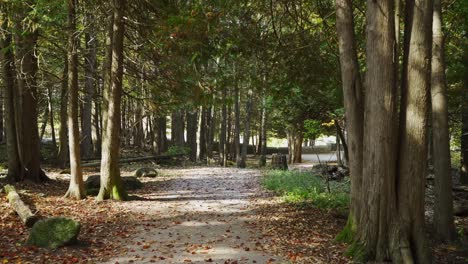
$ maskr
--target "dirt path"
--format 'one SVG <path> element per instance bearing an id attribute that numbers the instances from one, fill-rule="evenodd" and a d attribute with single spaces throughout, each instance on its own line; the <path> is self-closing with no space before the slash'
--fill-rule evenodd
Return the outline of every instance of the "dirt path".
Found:
<path id="1" fill-rule="evenodd" d="M 151 187 L 138 194 L 143 199 L 124 203 L 120 206 L 142 215 L 142 221 L 136 233 L 128 244 L 128 251 L 121 256 L 111 259 L 108 263 L 228 263 L 282 263 L 279 257 L 260 251 L 260 243 L 267 239 L 255 228 L 256 224 L 251 199 L 261 193 L 258 181 L 260 173 L 254 170 L 246 170 L 215 168 L 194 168 L 165 171 L 178 175 L 155 182 L 147 182 L 146 185 Z M 155 187 L 160 190 L 155 192 Z"/>

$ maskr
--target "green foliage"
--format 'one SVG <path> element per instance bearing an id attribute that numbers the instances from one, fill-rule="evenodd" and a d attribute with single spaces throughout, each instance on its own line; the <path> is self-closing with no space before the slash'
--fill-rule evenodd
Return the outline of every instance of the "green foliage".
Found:
<path id="1" fill-rule="evenodd" d="M 330 182 L 331 193 L 327 191 L 326 183 L 323 179 L 308 172 L 288 171 L 282 171 L 274 170 L 272 171 L 268 171 L 263 181 L 264 187 L 280 194 L 286 202 L 298 203 L 299 202 L 310 202 L 317 207 L 322 209 L 333 208 L 345 209 L 349 203 L 349 194 L 348 196 L 349 187 L 346 183 Z"/>
<path id="2" fill-rule="evenodd" d="M 80 230 L 80 223 L 71 219 L 66 218 L 62 217 L 54 217 L 39 221 L 33 226 L 27 242 L 28 245 L 33 245 L 39 247 L 51 248 L 55 248 L 69 244 L 75 242 Z"/>
<path id="3" fill-rule="evenodd" d="M 188 155 L 190 152 L 191 151 L 189 147 L 173 146 L 171 146 L 167 151 L 165 154 L 168 155 L 180 155 L 180 154 L 184 155 Z"/>
<path id="4" fill-rule="evenodd" d="M 321 124 L 321 121 L 317 120 L 309 119 L 304 121 L 304 137 L 308 139 L 315 139 L 317 138 L 324 133 L 324 130 Z"/>

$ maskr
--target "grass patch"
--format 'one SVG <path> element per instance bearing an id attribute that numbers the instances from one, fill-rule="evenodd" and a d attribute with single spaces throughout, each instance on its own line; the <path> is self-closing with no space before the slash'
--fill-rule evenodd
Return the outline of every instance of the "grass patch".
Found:
<path id="1" fill-rule="evenodd" d="M 265 188 L 280 194 L 285 201 L 293 203 L 311 202 L 316 207 L 324 209 L 336 208 L 343 209 L 348 207 L 349 201 L 349 182 L 330 182 L 330 192 L 328 192 L 326 181 L 319 176 L 313 175 L 309 172 L 289 171 L 272 170 L 267 172 L 265 177 L 262 183 Z"/>

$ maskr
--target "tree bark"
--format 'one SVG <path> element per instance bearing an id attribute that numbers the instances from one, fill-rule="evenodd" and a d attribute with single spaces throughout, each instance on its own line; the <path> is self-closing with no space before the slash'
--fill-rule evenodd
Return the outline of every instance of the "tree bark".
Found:
<path id="1" fill-rule="evenodd" d="M 397 201 L 400 229 L 404 231 L 403 235 L 409 242 L 412 258 L 416 263 L 430 263 L 429 251 L 424 230 L 424 212 L 425 190 L 427 171 L 427 134 L 430 93 L 431 56 L 432 36 L 431 27 L 433 14 L 431 0 L 408 0 L 406 6 L 408 12 L 405 24 L 405 45 L 403 61 L 403 70 L 400 118 L 400 145 L 398 165 L 397 190 Z M 393 239 L 402 239 L 398 237 Z"/>
<path id="2" fill-rule="evenodd" d="M 1 25 L 1 30 L 5 33 L 4 38 L 0 38 L 0 56 L 3 66 L 3 72 L 2 72 L 4 84 L 5 120 L 6 125 L 7 141 L 8 169 L 7 180 L 10 182 L 19 181 L 23 179 L 24 173 L 24 169 L 21 164 L 19 153 L 19 148 L 16 125 L 17 126 L 16 118 L 17 104 L 15 104 L 15 97 L 17 97 L 17 87 L 15 81 L 15 62 L 14 55 L 11 49 L 7 48 L 11 45 L 11 35 L 7 29 L 7 22 L 6 18 Z M 0 8 L 1 12 L 7 13 L 4 4 L 0 3 Z"/>
<path id="3" fill-rule="evenodd" d="M 264 87 L 264 89 L 262 99 L 261 118 L 260 145 L 260 156 L 259 163 L 260 167 L 262 167 L 266 166 L 266 158 L 267 138 L 267 111 L 266 92 Z"/>
<path id="4" fill-rule="evenodd" d="M 88 24 L 88 28 L 85 33 L 85 44 L 86 48 L 85 61 L 85 83 L 83 104 L 82 121 L 81 146 L 82 154 L 81 152 L 83 158 L 89 158 L 93 156 L 92 126 L 92 105 L 96 87 L 96 83 L 95 81 L 96 77 L 97 57 L 96 59 L 97 40 L 94 31 L 94 17 L 91 13 L 87 13 L 86 17 Z"/>
<path id="5" fill-rule="evenodd" d="M 197 158 L 200 162 L 206 159 L 206 135 L 205 137 L 206 131 L 206 117 L 205 119 L 206 113 L 206 106 L 201 106 L 203 107 L 200 107 L 199 121 L 198 142 L 198 151 Z"/>
<path id="6" fill-rule="evenodd" d="M 183 147 L 184 145 L 184 137 L 183 114 L 181 110 L 177 110 L 172 113 L 171 118 L 171 141 L 173 146 Z"/>
<path id="7" fill-rule="evenodd" d="M 49 113 L 50 125 L 51 129 L 51 133 L 53 148 L 52 150 L 53 152 L 54 157 L 57 153 L 56 147 L 57 147 L 56 137 L 55 130 L 54 113 L 52 101 L 52 89 L 53 88 L 49 87 L 47 89 L 47 97 Z"/>
<path id="8" fill-rule="evenodd" d="M 220 161 L 220 165 L 226 167 L 227 165 L 227 134 L 227 107 L 226 103 L 227 95 L 227 88 L 223 86 L 222 96 L 222 100 L 221 119 L 221 125 L 219 139 L 219 145 Z"/>
<path id="9" fill-rule="evenodd" d="M 78 100 L 78 57 L 77 50 L 79 42 L 76 25 L 76 11 L 78 0 L 68 0 L 68 35 L 68 92 L 68 119 L 70 166 L 70 182 L 68 190 L 64 196 L 65 198 L 80 199 L 85 198 L 85 195 L 80 155 L 80 136 L 79 131 L 78 108 L 79 103 Z"/>
<path id="10" fill-rule="evenodd" d="M 250 132 L 250 122 L 252 110 L 252 90 L 250 90 L 249 89 L 247 97 L 248 96 L 246 104 L 246 115 L 244 123 L 244 127 L 243 142 L 242 146 L 240 163 L 238 165 L 239 168 L 244 168 L 246 167 L 247 155 L 249 144 Z"/>
<path id="11" fill-rule="evenodd" d="M 240 134 L 240 119 L 239 92 L 239 88 L 236 84 L 235 91 L 235 96 L 234 94 L 235 100 L 235 123 L 234 140 L 234 144 L 236 163 L 238 168 L 242 161 L 241 159 Z"/>
<path id="12" fill-rule="evenodd" d="M 124 15 L 126 0 L 114 0 L 113 10 L 114 14 L 113 23 L 112 54 L 111 72 L 110 74 L 111 80 L 110 87 L 105 87 L 109 90 L 108 93 L 107 122 L 102 146 L 101 179 L 100 190 L 96 200 L 102 200 L 108 198 L 118 200 L 123 200 L 128 197 L 122 185 L 119 164 L 120 136 L 120 123 L 121 113 L 120 109 L 121 101 L 123 74 L 124 26 Z"/>
<path id="13" fill-rule="evenodd" d="M 35 4 L 29 1 L 25 1 L 20 3 L 18 20 L 16 22 L 16 33 L 15 37 L 17 66 L 17 79 L 20 96 L 17 103 L 22 108 L 15 112 L 18 122 L 16 128 L 20 141 L 18 139 L 20 159 L 25 169 L 25 178 L 37 182 L 41 182 L 48 179 L 44 172 L 40 166 L 40 147 L 38 123 L 38 113 L 37 100 L 38 96 L 36 75 L 38 71 L 38 63 L 36 53 L 38 35 L 38 29 L 33 29 L 24 22 L 23 18 L 34 8 Z"/>
<path id="14" fill-rule="evenodd" d="M 197 137 L 198 123 L 198 113 L 195 109 L 195 111 L 188 111 L 187 114 L 187 145 L 190 149 L 190 153 L 189 157 L 192 162 L 195 162 L 197 159 Z"/>
<path id="15" fill-rule="evenodd" d="M 461 153 L 460 176 L 460 183 L 468 186 L 468 48 L 465 48 L 463 56 L 463 60 L 465 61 L 464 71 L 465 71 L 463 82 L 462 99 L 462 119 L 461 140 Z M 465 38 L 468 38 L 468 33 L 465 32 Z"/>
<path id="16" fill-rule="evenodd" d="M 4 188 L 8 199 L 10 204 L 22 221 L 27 227 L 31 227 L 40 219 L 35 215 L 34 215 L 30 209 L 21 199 L 14 186 L 10 185 L 6 185 Z"/>
<path id="17" fill-rule="evenodd" d="M 57 157 L 60 168 L 65 168 L 68 160 L 68 127 L 67 122 L 68 118 L 67 114 L 68 96 L 68 58 L 66 58 L 64 62 L 65 62 L 62 78 L 61 84 L 60 103 L 60 114 L 59 137 L 59 149 Z"/>
<path id="18" fill-rule="evenodd" d="M 433 160 L 435 179 L 434 225 L 437 239 L 448 241 L 454 240 L 456 236 L 453 213 L 453 203 L 452 182 L 450 152 L 450 144 L 448 118 L 447 91 L 445 74 L 444 39 L 444 35 L 442 31 L 442 9 L 440 0 L 434 0 L 433 20 L 432 29 L 433 34 L 432 47 L 432 61 L 431 65 L 432 69 L 431 81 L 432 109 L 432 127 L 433 151 L 434 155 Z"/>
<path id="19" fill-rule="evenodd" d="M 358 239 L 363 246 L 363 250 L 367 260 L 381 262 L 390 259 L 390 237 L 393 232 L 390 228 L 396 207 L 395 185 L 397 140 L 395 125 L 398 119 L 396 112 L 397 98 L 396 93 L 395 72 L 396 68 L 394 55 L 395 33 L 393 8 L 395 4 L 393 0 L 376 1 L 368 0 L 366 15 L 366 54 L 367 62 L 364 125 L 362 173 L 354 162 L 359 162 L 359 156 L 355 156 L 355 149 L 360 147 L 359 136 L 356 132 L 361 130 L 357 126 L 362 120 L 349 120 L 350 138 L 350 161 L 355 179 L 352 192 L 357 189 L 362 190 L 361 195 L 354 193 L 351 199 L 358 199 L 359 208 L 352 208 L 361 212 L 357 225 Z M 356 102 L 360 97 L 350 93 L 345 96 L 352 100 L 347 103 Z M 359 94 L 359 85 L 349 90 Z M 355 106 L 358 113 L 347 118 L 358 118 L 359 106 Z M 355 74 L 353 85 L 357 85 L 357 72 Z M 359 180 L 362 180 L 362 186 L 359 186 Z"/>
<path id="20" fill-rule="evenodd" d="M 341 73 L 344 98 L 345 114 L 347 123 L 349 150 L 349 163 L 351 183 L 350 198 L 350 212 L 347 226 L 340 235 L 340 239 L 347 242 L 352 242 L 353 234 L 356 233 L 359 225 L 361 201 L 360 198 L 362 185 L 363 155 L 364 101 L 363 88 L 358 64 L 354 31 L 353 8 L 351 0 L 336 0 L 336 20 L 339 44 Z"/>
<path id="21" fill-rule="evenodd" d="M 42 122 L 40 133 L 39 140 L 42 142 L 44 136 L 48 121 L 49 121 L 49 108 L 47 107 L 45 107 Z"/>

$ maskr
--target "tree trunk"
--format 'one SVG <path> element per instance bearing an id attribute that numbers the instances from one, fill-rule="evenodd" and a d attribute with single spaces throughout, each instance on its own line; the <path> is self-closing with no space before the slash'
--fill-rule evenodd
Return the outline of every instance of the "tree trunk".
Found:
<path id="1" fill-rule="evenodd" d="M 101 121 L 102 121 L 100 117 L 101 113 L 101 101 L 100 90 L 99 88 L 101 84 L 99 82 L 96 86 L 96 91 L 94 95 L 93 102 L 93 127 L 94 125 L 93 132 L 93 139 L 94 155 L 97 156 L 101 151 L 101 132 L 102 130 L 101 125 Z"/>
<path id="2" fill-rule="evenodd" d="M 267 112 L 266 97 L 266 93 L 264 90 L 262 98 L 261 120 L 260 143 L 260 156 L 259 163 L 260 167 L 262 167 L 266 166 L 266 158 L 267 138 Z"/>
<path id="3" fill-rule="evenodd" d="M 2 71 L 4 86 L 5 117 L 7 140 L 8 170 L 7 179 L 10 182 L 19 181 L 23 179 L 24 173 L 24 169 L 21 164 L 19 153 L 19 148 L 16 125 L 17 126 L 16 117 L 17 105 L 14 98 L 18 96 L 15 81 L 15 64 L 14 55 L 11 49 L 7 48 L 11 46 L 11 36 L 6 29 L 7 22 L 6 18 L 1 25 L 1 30 L 5 33 L 4 38 L 0 38 L 0 58 L 3 64 Z M 4 4 L 0 3 L 0 8 L 1 12 L 7 13 Z"/>
<path id="4" fill-rule="evenodd" d="M 204 134 L 206 146 L 206 152 L 207 164 L 211 164 L 210 163 L 213 158 L 213 137 L 212 132 L 213 132 L 212 128 L 214 119 L 212 114 L 213 108 L 211 105 L 206 108 L 205 109 L 205 125 Z"/>
<path id="5" fill-rule="evenodd" d="M 362 185 L 363 155 L 363 141 L 364 97 L 361 79 L 357 57 L 355 36 L 354 31 L 353 8 L 351 0 L 336 0 L 336 20 L 338 34 L 342 83 L 343 88 L 345 112 L 348 132 L 349 154 L 349 163 L 351 183 L 350 198 L 350 212 L 346 228 L 342 231 L 338 238 L 343 241 L 350 243 L 354 239 L 354 235 L 357 231 L 359 224 L 361 202 L 360 198 Z"/>
<path id="6" fill-rule="evenodd" d="M 25 21 L 20 17 L 25 17 L 34 7 L 34 3 L 25 1 L 21 3 L 20 12 L 21 14 L 16 22 L 16 41 L 17 61 L 16 65 L 18 69 L 17 74 L 18 88 L 20 92 L 19 102 L 18 103 L 21 107 L 20 111 L 15 112 L 18 122 L 16 127 L 20 140 L 18 140 L 20 157 L 22 164 L 25 168 L 25 178 L 36 182 L 40 182 L 48 179 L 40 166 L 40 147 L 38 123 L 38 113 L 37 100 L 38 96 L 36 75 L 38 71 L 38 63 L 36 55 L 37 41 L 39 35 L 37 30 L 25 25 Z"/>
<path id="7" fill-rule="evenodd" d="M 349 162 L 349 154 L 348 147 L 345 136 L 344 135 L 343 130 L 340 125 L 337 119 L 336 121 L 335 119 L 334 123 L 336 127 L 338 134 L 338 136 L 340 140 L 343 147 L 344 156 L 345 160 L 345 164 L 348 164 Z"/>
<path id="8" fill-rule="evenodd" d="M 433 34 L 432 53 L 432 74 L 431 79 L 432 111 L 432 127 L 433 151 L 434 155 L 433 162 L 435 178 L 434 226 L 437 237 L 442 240 L 449 241 L 454 240 L 456 236 L 453 213 L 453 203 L 452 182 L 450 152 L 450 144 L 448 118 L 447 93 L 445 74 L 444 41 L 444 36 L 442 30 L 442 9 L 440 0 L 434 0 L 433 20 L 432 29 Z"/>
<path id="9" fill-rule="evenodd" d="M 239 87 L 236 86 L 235 91 L 235 123 L 234 140 L 234 144 L 236 163 L 239 168 L 240 163 L 242 162 L 240 152 L 241 154 L 240 139 L 240 116 L 239 95 Z"/>
<path id="10" fill-rule="evenodd" d="M 252 92 L 250 89 L 248 92 L 248 96 L 246 104 L 246 117 L 244 123 L 244 128 L 243 141 L 241 155 L 240 163 L 238 165 L 239 168 L 244 168 L 246 167 L 247 155 L 249 144 L 250 132 L 250 122 L 252 110 Z"/>
<path id="11" fill-rule="evenodd" d="M 219 140 L 220 165 L 226 167 L 227 165 L 227 135 L 226 136 L 227 130 L 227 107 L 226 103 L 227 95 L 227 88 L 223 86 L 222 96 L 222 100 L 221 119 L 221 126 Z"/>
<path id="12" fill-rule="evenodd" d="M 197 136 L 198 124 L 197 126 L 198 118 L 198 113 L 195 109 L 195 111 L 191 111 L 187 112 L 187 144 L 190 149 L 190 154 L 189 156 L 191 161 L 194 162 L 197 160 Z"/>
<path id="13" fill-rule="evenodd" d="M 350 160 L 352 173 L 362 180 L 362 197 L 355 193 L 351 199 L 356 199 L 355 195 L 362 199 L 359 203 L 359 208 L 355 207 L 352 209 L 360 211 L 360 219 L 358 223 L 359 240 L 367 260 L 381 262 L 390 259 L 390 237 L 393 232 L 390 228 L 396 207 L 395 184 L 397 140 L 395 125 L 398 119 L 396 112 L 397 99 L 396 94 L 394 49 L 395 39 L 394 27 L 393 0 L 387 0 L 376 2 L 372 0 L 367 0 L 367 16 L 366 53 L 367 63 L 364 126 L 363 151 L 363 170 L 360 174 L 366 177 L 361 177 L 355 174 L 359 168 L 355 168 L 354 160 L 359 162 L 359 157 L 354 156 L 355 144 L 360 144 L 358 134 L 352 133 L 360 130 L 355 125 L 360 124 L 361 120 L 349 120 L 350 130 Z M 347 99 L 359 99 L 353 94 L 347 94 Z M 353 115 L 346 118 L 357 118 L 358 114 Z M 358 92 L 359 86 L 351 89 Z M 354 186 L 351 188 L 360 188 L 360 186 Z"/>
<path id="14" fill-rule="evenodd" d="M 76 8 L 79 0 L 68 0 L 68 24 L 69 28 L 68 37 L 68 92 L 68 123 L 70 159 L 70 184 L 64 198 L 81 199 L 85 198 L 85 195 L 80 155 L 80 136 L 79 131 L 78 108 L 79 104 L 78 99 L 78 57 L 77 50 L 79 41 L 76 29 Z"/>
<path id="15" fill-rule="evenodd" d="M 34 215 L 30 209 L 21 199 L 14 186 L 10 185 L 6 185 L 4 188 L 8 199 L 11 206 L 18 215 L 24 224 L 28 227 L 32 227 L 39 219 L 36 215 Z"/>
<path id="16" fill-rule="evenodd" d="M 465 61 L 464 70 L 465 72 L 463 81 L 462 100 L 462 118 L 461 141 L 461 150 L 460 183 L 468 186 L 468 49 L 464 49 L 463 60 Z M 468 38 L 468 33 L 465 32 L 465 38 Z"/>
<path id="17" fill-rule="evenodd" d="M 51 134 L 53 147 L 52 151 L 54 156 L 57 154 L 57 150 L 56 149 L 57 145 L 55 131 L 54 118 L 54 114 L 52 100 L 52 89 L 53 88 L 49 87 L 47 89 L 47 97 L 49 113 L 50 124 L 51 128 Z"/>
<path id="18" fill-rule="evenodd" d="M 430 96 L 431 51 L 432 41 L 431 27 L 432 23 L 432 0 L 417 0 L 413 2 L 408 0 L 406 6 L 408 12 L 405 24 L 405 49 L 403 62 L 402 97 L 400 116 L 400 143 L 397 184 L 397 203 L 399 215 L 399 227 L 403 232 L 404 240 L 408 240 L 411 250 L 412 259 L 419 263 L 430 263 L 429 251 L 424 230 L 424 214 L 425 188 L 427 172 L 427 130 Z M 400 241 L 402 237 L 392 238 Z M 398 257 L 393 257 L 396 262 Z"/>
<path id="19" fill-rule="evenodd" d="M 171 118 L 171 141 L 173 146 L 183 147 L 184 145 L 184 137 L 183 114 L 181 110 L 177 110 L 172 113 Z"/>
<path id="20" fill-rule="evenodd" d="M 60 168 L 65 168 L 68 160 L 68 127 L 67 122 L 68 118 L 67 114 L 68 96 L 68 60 L 66 58 L 63 72 L 61 84 L 60 105 L 60 115 L 59 138 L 59 151 L 57 157 Z"/>
<path id="21" fill-rule="evenodd" d="M 205 119 L 206 113 L 206 108 L 207 107 L 204 106 L 200 107 L 199 121 L 198 142 L 199 146 L 198 147 L 198 158 L 197 158 L 200 162 L 206 159 L 206 136 L 205 138 L 206 130 L 206 117 Z"/>
<path id="22" fill-rule="evenodd" d="M 40 133 L 39 140 L 42 142 L 45 132 L 49 118 L 49 108 L 47 107 L 45 107 L 42 122 Z"/>
<path id="23" fill-rule="evenodd" d="M 108 96 L 107 116 L 108 120 L 106 126 L 102 147 L 101 178 L 100 190 L 97 199 L 102 200 L 107 198 L 119 200 L 123 200 L 127 198 L 122 182 L 120 174 L 119 161 L 120 139 L 120 124 L 121 112 L 120 110 L 121 102 L 123 70 L 124 32 L 124 15 L 126 0 L 114 0 L 113 13 L 114 11 L 113 26 L 111 71 L 110 75 L 111 79 L 110 87 L 106 87 Z"/>
<path id="24" fill-rule="evenodd" d="M 90 13 L 86 14 L 89 26 L 85 33 L 86 54 L 85 55 L 85 82 L 83 106 L 82 119 L 81 147 L 82 153 L 82 157 L 89 158 L 93 156 L 92 127 L 92 103 L 95 92 L 96 83 L 95 81 L 96 77 L 97 57 L 96 59 L 97 40 L 94 31 L 94 16 Z"/>

